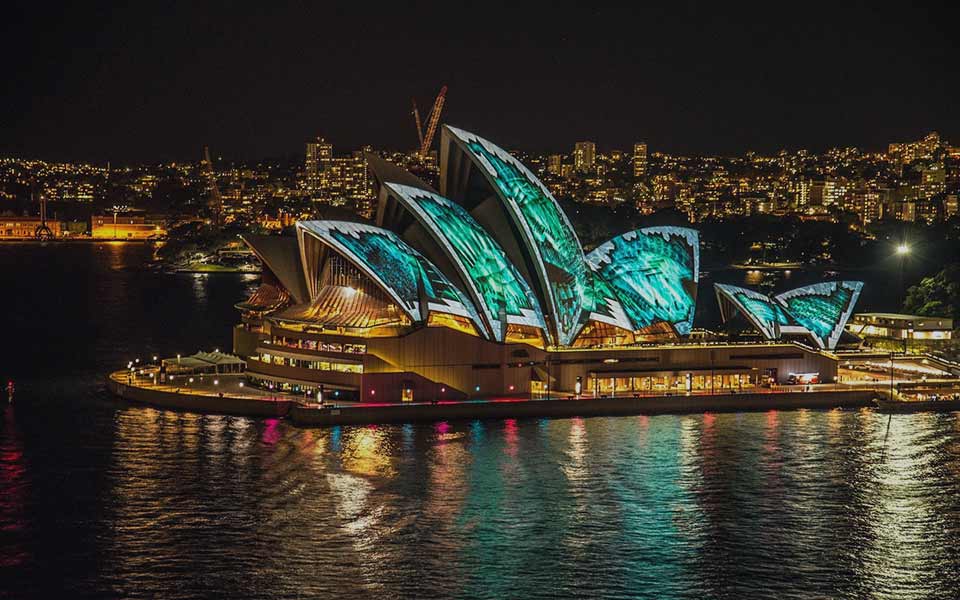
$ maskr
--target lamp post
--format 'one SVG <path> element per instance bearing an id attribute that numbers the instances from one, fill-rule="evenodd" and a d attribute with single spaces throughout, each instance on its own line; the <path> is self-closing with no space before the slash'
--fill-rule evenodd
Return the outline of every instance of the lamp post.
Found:
<path id="1" fill-rule="evenodd" d="M 898 278 L 899 276 L 899 289 L 898 291 L 901 310 L 906 299 L 904 275 L 904 265 L 906 257 L 910 254 L 911 248 L 908 243 L 902 242 L 896 247 L 896 253 L 899 259 Z M 903 348 L 905 354 L 907 350 L 907 341 L 904 337 Z"/>
<path id="2" fill-rule="evenodd" d="M 904 263 L 907 256 L 911 253 L 911 248 L 906 242 L 902 242 L 896 246 L 896 254 L 899 259 L 899 291 L 901 303 L 905 300 L 904 277 Z"/>
<path id="3" fill-rule="evenodd" d="M 894 381 L 893 358 L 894 355 L 891 349 L 889 358 L 890 362 L 890 367 L 889 371 L 890 379 L 890 385 L 889 400 L 892 402 L 894 399 Z"/>

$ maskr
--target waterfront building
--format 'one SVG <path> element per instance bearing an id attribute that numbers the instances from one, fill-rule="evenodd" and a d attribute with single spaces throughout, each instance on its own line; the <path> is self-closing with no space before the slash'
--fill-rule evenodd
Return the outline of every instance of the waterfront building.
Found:
<path id="1" fill-rule="evenodd" d="M 959 214 L 960 214 L 960 199 L 958 199 L 958 194 L 954 193 L 952 194 L 947 194 L 944 200 L 944 215 L 946 219 L 949 219 Z"/>
<path id="2" fill-rule="evenodd" d="M 834 380 L 837 360 L 816 341 L 832 340 L 832 330 L 816 338 L 737 341 L 691 337 L 700 271 L 698 232 L 684 227 L 648 227 L 617 236 L 585 253 L 571 224 L 550 192 L 529 169 L 495 144 L 469 132 L 444 125 L 441 136 L 439 190 L 399 167 L 371 155 L 367 157 L 378 192 L 374 224 L 339 221 L 298 221 L 295 236 L 243 236 L 264 265 L 261 286 L 238 307 L 242 321 L 234 330 L 234 351 L 246 360 L 251 385 L 335 398 L 385 402 L 508 396 L 597 395 L 739 390 L 769 383 L 785 383 L 790 373 L 819 373 L 822 381 Z M 791 308 L 807 319 L 810 306 Z"/>
<path id="3" fill-rule="evenodd" d="M 35 239 L 37 234 L 38 229 L 44 222 L 40 217 L 6 216 L 0 215 L 0 239 L 17 240 Z M 60 221 L 45 221 L 45 224 L 50 230 L 53 237 L 60 237 L 62 234 Z"/>
<path id="4" fill-rule="evenodd" d="M 849 332 L 879 345 L 883 342 L 895 342 L 894 348 L 898 350 L 907 345 L 920 349 L 934 348 L 952 340 L 954 324 L 953 319 L 945 317 L 937 317 L 892 313 L 856 313 L 850 320 L 846 327 Z"/>
<path id="5" fill-rule="evenodd" d="M 165 236 L 167 232 L 162 218 L 152 218 L 140 213 L 115 213 L 107 215 L 91 215 L 91 237 L 98 239 L 123 240 L 139 240 L 160 238 Z"/>

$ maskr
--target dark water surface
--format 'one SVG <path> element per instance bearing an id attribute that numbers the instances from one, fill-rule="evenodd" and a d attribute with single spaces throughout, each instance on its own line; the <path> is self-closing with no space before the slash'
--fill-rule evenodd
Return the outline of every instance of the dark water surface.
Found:
<path id="1" fill-rule="evenodd" d="M 150 250 L 134 245 L 91 244 L 66 246 L 0 245 L 0 309 L 5 337 L 0 375 L 17 380 L 17 403 L 0 409 L 0 597 L 23 598 L 314 598 L 462 597 L 469 598 L 596 597 L 703 598 L 954 598 L 960 596 L 960 420 L 955 414 L 894 416 L 884 452 L 887 417 L 868 411 L 818 411 L 556 420 L 516 420 L 303 430 L 278 421 L 165 412 L 117 402 L 104 392 L 99 374 L 132 358 L 229 346 L 233 306 L 257 279 L 223 275 L 169 276 L 139 270 Z"/>

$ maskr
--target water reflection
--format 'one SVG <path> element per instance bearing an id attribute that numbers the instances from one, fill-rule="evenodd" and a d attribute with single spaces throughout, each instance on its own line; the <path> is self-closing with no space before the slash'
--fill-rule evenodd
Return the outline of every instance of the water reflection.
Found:
<path id="1" fill-rule="evenodd" d="M 114 419 L 106 488 L 100 492 L 105 529 L 94 545 L 99 564 L 95 586 L 102 597 L 162 595 L 174 586 L 190 596 L 222 595 L 276 597 L 533 597 L 572 596 L 723 597 L 947 597 L 960 563 L 954 552 L 960 533 L 952 524 L 960 512 L 958 469 L 960 433 L 955 415 L 896 416 L 884 451 L 885 417 L 869 411 L 810 411 L 555 420 L 508 420 L 300 430 L 281 420 L 252 420 L 125 408 Z M 3 429 L 0 516 L 5 524 L 20 521 L 29 501 L 21 484 L 23 465 L 8 417 Z M 22 544 L 2 556 L 31 561 Z"/>
<path id="2" fill-rule="evenodd" d="M 28 533 L 27 512 L 26 506 L 27 480 L 21 435 L 17 427 L 14 406 L 6 404 L 6 399 L 0 399 L 0 410 L 3 420 L 0 424 L 0 542 L 0 575 L 8 569 L 12 572 L 29 559 L 25 538 Z"/>

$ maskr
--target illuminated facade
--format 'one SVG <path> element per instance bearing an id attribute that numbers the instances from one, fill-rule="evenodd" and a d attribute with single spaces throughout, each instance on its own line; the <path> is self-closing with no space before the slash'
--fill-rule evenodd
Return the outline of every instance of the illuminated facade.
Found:
<path id="1" fill-rule="evenodd" d="M 791 336 L 808 337 L 820 348 L 832 350 L 836 348 L 846 324 L 852 313 L 863 286 L 860 281 L 829 281 L 801 287 L 770 297 L 755 291 L 727 284 L 714 284 L 723 320 L 727 322 L 741 316 L 767 339 L 774 340 Z"/>
<path id="2" fill-rule="evenodd" d="M 388 183 L 386 187 L 389 193 L 394 194 L 418 219 L 422 226 L 428 229 L 454 264 L 477 306 L 481 309 L 489 331 L 495 341 L 505 340 L 507 324 L 525 325 L 544 330 L 545 324 L 539 304 L 530 288 L 514 266 L 510 263 L 501 247 L 470 215 L 462 206 L 437 194 L 411 187 Z"/>
<path id="3" fill-rule="evenodd" d="M 470 300 L 455 286 L 427 259 L 392 232 L 372 226 L 357 223 L 330 221 L 309 221 L 297 223 L 298 234 L 313 236 L 346 258 L 366 276 L 373 281 L 416 323 L 425 322 L 431 311 L 468 318 L 478 331 L 485 331 Z"/>
<path id="4" fill-rule="evenodd" d="M 124 239 L 150 239 L 166 237 L 167 232 L 163 223 L 137 214 L 122 213 L 107 215 L 92 215 L 91 220 L 91 238 L 117 240 Z"/>
<path id="5" fill-rule="evenodd" d="M 375 224 L 332 221 L 300 221 L 296 227 L 297 237 L 244 236 L 264 265 L 261 287 L 238 306 L 243 322 L 234 331 L 234 350 L 248 360 L 248 377 L 253 385 L 331 397 L 386 401 L 561 393 L 607 394 L 730 389 L 760 385 L 788 369 L 829 373 L 836 365 L 814 348 L 785 343 L 723 347 L 686 341 L 693 327 L 699 276 L 699 239 L 696 231 L 678 227 L 650 227 L 619 235 L 586 254 L 559 204 L 533 173 L 497 145 L 468 132 L 445 126 L 441 139 L 439 192 L 407 172 L 372 155 L 365 158 L 379 189 Z"/>
<path id="6" fill-rule="evenodd" d="M 699 278 L 699 238 L 696 230 L 676 227 L 655 227 L 642 229 L 624 234 L 599 246 L 585 258 L 592 269 L 614 289 L 635 330 L 647 330 L 661 323 L 667 323 L 681 336 L 689 335 L 692 327 L 696 304 L 697 285 Z"/>

